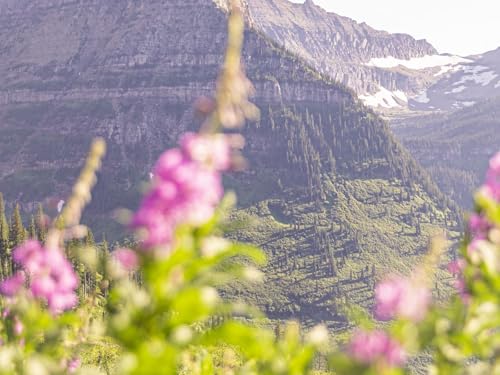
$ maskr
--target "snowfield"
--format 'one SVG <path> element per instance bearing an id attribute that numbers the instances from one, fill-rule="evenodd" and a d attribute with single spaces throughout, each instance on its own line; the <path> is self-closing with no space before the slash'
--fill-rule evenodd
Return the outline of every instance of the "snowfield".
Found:
<path id="1" fill-rule="evenodd" d="M 427 93 L 426 89 L 425 91 L 421 92 L 417 97 L 413 98 L 412 99 L 417 102 L 425 104 L 430 102 L 430 100 L 427 94 Z"/>
<path id="2" fill-rule="evenodd" d="M 402 66 L 414 70 L 419 70 L 438 67 L 446 67 L 437 74 L 442 74 L 450 70 L 454 66 L 464 63 L 469 63 L 473 61 L 456 55 L 428 55 L 423 57 L 413 58 L 408 60 L 398 59 L 391 56 L 383 58 L 373 58 L 365 65 L 381 68 L 393 68 L 398 66 Z"/>
<path id="3" fill-rule="evenodd" d="M 401 102 L 407 103 L 408 99 L 405 93 L 399 90 L 393 91 L 388 90 L 384 87 L 380 86 L 378 93 L 361 95 L 360 94 L 359 99 L 363 101 L 365 105 L 372 107 L 395 108 L 402 107 Z"/>
<path id="4" fill-rule="evenodd" d="M 487 67 L 479 66 L 475 67 L 465 67 L 464 71 L 466 74 L 458 81 L 453 84 L 455 86 L 461 85 L 469 81 L 471 81 L 479 85 L 486 86 L 491 83 L 499 75 L 492 71 Z"/>

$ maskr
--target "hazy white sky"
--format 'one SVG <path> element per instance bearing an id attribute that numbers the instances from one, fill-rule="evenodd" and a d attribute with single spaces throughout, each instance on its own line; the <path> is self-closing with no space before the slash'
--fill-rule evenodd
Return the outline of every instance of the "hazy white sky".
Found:
<path id="1" fill-rule="evenodd" d="M 359 22 L 365 22 L 375 28 L 395 32 L 408 33 L 418 39 L 426 39 L 437 48 L 439 52 L 447 52 L 462 55 L 478 54 L 500 47 L 500 0 L 340 0 L 313 0 L 316 4 L 338 14 L 352 18 Z M 304 0 L 290 0 L 294 2 L 304 3 Z"/>

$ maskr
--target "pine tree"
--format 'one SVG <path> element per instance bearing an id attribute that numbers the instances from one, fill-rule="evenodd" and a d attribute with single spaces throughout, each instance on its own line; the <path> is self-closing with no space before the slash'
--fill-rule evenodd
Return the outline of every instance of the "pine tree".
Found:
<path id="1" fill-rule="evenodd" d="M 19 245 L 26 240 L 27 234 L 26 230 L 23 224 L 19 204 L 16 204 L 11 218 L 9 236 L 10 243 L 13 248 Z"/>
<path id="2" fill-rule="evenodd" d="M 32 214 L 31 216 L 30 223 L 28 229 L 28 236 L 30 239 L 34 239 L 36 240 L 38 239 L 37 234 L 36 221 L 34 216 Z"/>
<path id="3" fill-rule="evenodd" d="M 87 231 L 87 234 L 84 240 L 84 242 L 85 246 L 90 247 L 95 247 L 95 239 L 93 234 L 91 230 L 89 228 Z"/>
<path id="4" fill-rule="evenodd" d="M 9 227 L 5 212 L 5 205 L 2 193 L 0 193 L 0 253 L 3 257 L 3 254 L 7 252 L 9 237 Z"/>
<path id="5" fill-rule="evenodd" d="M 0 193 L 0 279 L 4 279 L 9 274 L 8 269 L 10 269 L 10 259 L 9 236 L 9 227 L 6 216 L 5 211 L 5 205 L 2 193 Z"/>
<path id="6" fill-rule="evenodd" d="M 41 204 L 39 204 L 38 207 L 37 211 L 35 215 L 36 233 L 36 237 L 39 241 L 44 242 L 45 242 L 48 228 L 47 227 L 47 222 L 46 217 Z"/>

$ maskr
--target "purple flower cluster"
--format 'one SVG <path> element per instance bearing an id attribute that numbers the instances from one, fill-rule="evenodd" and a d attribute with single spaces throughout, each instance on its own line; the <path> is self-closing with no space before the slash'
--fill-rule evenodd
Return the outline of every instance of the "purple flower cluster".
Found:
<path id="1" fill-rule="evenodd" d="M 467 290 L 465 279 L 463 276 L 463 272 L 466 266 L 466 263 L 464 259 L 458 259 L 453 261 L 448 264 L 448 271 L 455 277 L 454 284 L 455 289 L 457 290 L 463 302 L 469 302 L 470 296 Z"/>
<path id="2" fill-rule="evenodd" d="M 390 367 L 395 367 L 403 365 L 406 360 L 406 353 L 400 344 L 389 336 L 384 332 L 379 330 L 369 332 L 358 330 L 352 337 L 348 347 L 348 352 L 351 357 L 357 361 L 364 364 L 372 364 L 381 362 Z"/>
<path id="3" fill-rule="evenodd" d="M 26 280 L 25 275 L 23 271 L 18 271 L 11 277 L 4 280 L 0 285 L 0 293 L 7 297 L 12 297 L 17 294 L 20 289 L 24 284 Z"/>
<path id="4" fill-rule="evenodd" d="M 35 298 L 39 298 L 46 302 L 50 311 L 54 314 L 58 314 L 65 310 L 73 308 L 77 304 L 78 299 L 75 291 L 78 285 L 78 279 L 73 269 L 71 264 L 66 258 L 61 250 L 57 248 L 45 248 L 38 241 L 30 240 L 25 242 L 14 250 L 13 254 L 13 258 L 16 263 L 22 267 L 22 270 L 16 272 L 12 277 L 5 280 L 0 286 L 0 290 L 3 295 L 11 297 L 17 294 L 27 279 L 29 282 L 29 290 Z"/>
<path id="5" fill-rule="evenodd" d="M 500 151 L 490 161 L 486 177 L 486 180 L 480 190 L 481 194 L 499 203 L 500 203 Z M 489 233 L 493 226 L 488 219 L 481 213 L 473 213 L 469 219 L 469 229 L 472 239 L 468 249 L 470 253 L 474 252 L 478 241 L 484 240 L 488 240 Z"/>
<path id="6" fill-rule="evenodd" d="M 67 365 L 67 371 L 69 374 L 73 374 L 74 373 L 80 368 L 81 364 L 81 360 L 78 358 L 74 358 L 70 360 Z"/>
<path id="7" fill-rule="evenodd" d="M 491 159 L 489 163 L 489 167 L 486 178 L 486 181 L 481 190 L 484 193 L 491 198 L 500 203 L 500 151 Z"/>
<path id="8" fill-rule="evenodd" d="M 375 312 L 375 316 L 380 320 L 388 320 L 397 316 L 417 322 L 422 320 L 426 315 L 431 299 L 431 294 L 429 289 L 410 279 L 399 277 L 391 277 L 377 285 L 375 292 L 376 301 Z"/>
<path id="9" fill-rule="evenodd" d="M 127 271 L 133 271 L 137 269 L 139 264 L 139 260 L 136 252 L 130 249 L 126 248 L 122 248 L 115 250 L 112 254 L 114 258 L 123 269 Z"/>
<path id="10" fill-rule="evenodd" d="M 132 220 L 132 227 L 139 230 L 144 247 L 148 249 L 160 247 L 168 249 L 172 244 L 175 228 L 180 224 L 186 224 L 197 226 L 204 224 L 213 216 L 215 208 L 223 194 L 221 172 L 228 169 L 231 164 L 231 149 L 226 136 L 220 134 L 214 135 L 188 133 L 182 137 L 179 148 L 171 149 L 162 154 L 155 166 L 153 184 L 152 188 L 145 198 Z"/>
<path id="11" fill-rule="evenodd" d="M 490 231 L 495 227 L 482 211 L 471 215 L 468 222 L 468 227 L 471 238 L 471 240 L 467 246 L 467 254 L 474 257 L 483 242 L 489 241 Z M 500 204 L 500 151 L 490 160 L 485 182 L 479 191 L 481 195 Z M 464 259 L 459 259 L 448 266 L 449 271 L 456 277 L 455 286 L 461 297 L 464 302 L 468 302 L 470 298 L 463 273 L 466 263 Z"/>

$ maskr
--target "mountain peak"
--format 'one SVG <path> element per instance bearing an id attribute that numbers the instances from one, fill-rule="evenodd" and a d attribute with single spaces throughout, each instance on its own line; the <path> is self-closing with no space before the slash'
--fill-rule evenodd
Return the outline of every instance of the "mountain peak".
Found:
<path id="1" fill-rule="evenodd" d="M 393 93 L 400 91 L 408 95 L 417 94 L 420 90 L 419 77 L 414 78 L 402 72 L 389 71 L 365 65 L 374 58 L 392 58 L 405 60 L 438 54 L 435 48 L 425 40 L 418 41 L 406 34 L 392 34 L 374 29 L 365 23 L 359 23 L 351 19 L 326 10 L 315 4 L 314 0 L 308 0 L 301 4 L 293 3 L 287 0 L 247 0 L 253 27 L 258 29 L 283 47 L 304 59 L 318 70 L 353 89 L 359 95 L 378 93 L 383 88 Z M 406 106 L 403 99 L 400 106 Z"/>

